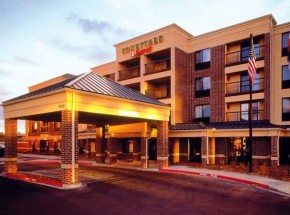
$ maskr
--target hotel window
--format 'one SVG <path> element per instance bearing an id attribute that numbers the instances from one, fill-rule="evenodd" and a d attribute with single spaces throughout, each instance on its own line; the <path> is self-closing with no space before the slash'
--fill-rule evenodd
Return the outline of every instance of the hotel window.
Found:
<path id="1" fill-rule="evenodd" d="M 250 41 L 246 42 L 245 42 L 241 44 L 241 62 L 247 62 L 249 57 L 250 47 Z M 259 39 L 258 41 L 255 37 L 254 39 L 254 43 L 255 57 L 258 58 L 262 57 L 264 55 L 260 52 L 262 51 L 261 48 L 260 44 L 259 43 Z"/>
<path id="2" fill-rule="evenodd" d="M 210 122 L 210 105 L 197 105 L 199 106 L 195 106 L 195 121 L 198 122 Z"/>
<path id="3" fill-rule="evenodd" d="M 125 139 L 124 141 L 123 139 L 122 146 L 122 152 L 125 153 L 133 153 L 133 140 L 131 139 L 127 140 L 129 139 Z"/>
<path id="4" fill-rule="evenodd" d="M 282 101 L 282 121 L 290 121 L 290 98 L 283 98 Z"/>
<path id="5" fill-rule="evenodd" d="M 31 131 L 34 133 L 37 132 L 38 127 L 38 123 L 36 122 L 32 122 L 32 127 Z"/>
<path id="6" fill-rule="evenodd" d="M 242 121 L 248 121 L 249 119 L 249 103 L 243 103 L 242 102 L 241 107 L 240 117 Z M 252 120 L 260 120 L 259 113 L 259 102 L 252 102 Z"/>
<path id="7" fill-rule="evenodd" d="M 288 65 L 284 65 L 283 67 L 282 65 L 282 89 L 290 88 L 290 70 Z"/>
<path id="8" fill-rule="evenodd" d="M 290 32 L 285 32 L 287 33 L 283 33 L 282 36 L 282 56 L 287 56 L 288 42 Z"/>
<path id="9" fill-rule="evenodd" d="M 249 92 L 250 90 L 250 81 L 249 77 L 248 72 L 244 72 L 246 73 L 241 74 L 241 81 L 240 85 L 241 89 L 241 92 Z M 258 71 L 256 74 L 256 78 L 253 85 L 252 86 L 252 91 L 256 91 L 260 90 L 260 80 L 261 82 L 260 77 Z"/>
<path id="10" fill-rule="evenodd" d="M 204 49 L 200 51 L 197 51 L 195 54 L 195 70 L 199 70 L 203 69 L 210 68 L 210 62 L 211 58 L 210 53 L 210 49 L 208 48 L 209 49 Z"/>
<path id="11" fill-rule="evenodd" d="M 60 127 L 61 123 L 59 122 L 54 122 L 54 131 L 60 131 Z"/>
<path id="12" fill-rule="evenodd" d="M 210 77 L 202 77 L 200 78 L 196 78 L 195 81 L 195 97 L 203 97 L 210 96 Z"/>

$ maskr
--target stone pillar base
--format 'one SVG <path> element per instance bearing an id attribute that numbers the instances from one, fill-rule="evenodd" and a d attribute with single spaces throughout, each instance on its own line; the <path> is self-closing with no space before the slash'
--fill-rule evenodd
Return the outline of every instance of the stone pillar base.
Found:
<path id="1" fill-rule="evenodd" d="M 96 163 L 101 164 L 105 163 L 105 154 L 96 154 Z"/>
<path id="2" fill-rule="evenodd" d="M 4 172 L 9 173 L 17 173 L 17 158 L 12 159 L 10 158 L 4 158 L 5 162 Z"/>
<path id="3" fill-rule="evenodd" d="M 159 169 L 163 169 L 168 168 L 169 163 L 168 158 L 169 157 L 157 157 L 157 168 Z"/>
<path id="4" fill-rule="evenodd" d="M 72 169 L 66 168 L 62 168 L 62 183 L 65 184 L 69 185 L 70 184 L 78 183 L 78 168 L 75 168 L 75 174 L 74 181 L 73 183 L 72 176 Z"/>
<path id="5" fill-rule="evenodd" d="M 113 165 L 117 163 L 117 154 L 109 154 L 109 159 L 108 160 L 110 165 Z"/>

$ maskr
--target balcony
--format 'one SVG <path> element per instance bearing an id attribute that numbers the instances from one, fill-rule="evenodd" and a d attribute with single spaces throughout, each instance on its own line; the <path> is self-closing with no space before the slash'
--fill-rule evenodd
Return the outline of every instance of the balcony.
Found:
<path id="1" fill-rule="evenodd" d="M 129 69 L 120 70 L 119 73 L 119 77 L 118 81 L 120 81 L 134 78 L 139 77 L 140 77 L 140 66 L 134 66 L 136 67 L 127 68 Z"/>
<path id="2" fill-rule="evenodd" d="M 232 121 L 248 121 L 248 111 L 239 111 L 235 112 L 227 112 L 226 115 L 226 120 L 227 122 Z M 252 113 L 252 120 L 265 120 L 264 110 L 253 110 Z"/>
<path id="3" fill-rule="evenodd" d="M 171 96 L 171 90 L 170 86 L 166 86 L 168 87 L 163 87 L 155 89 L 149 89 L 145 91 L 145 95 L 156 99 L 161 99 L 170 98 Z"/>
<path id="4" fill-rule="evenodd" d="M 169 70 L 171 69 L 171 65 L 170 58 L 165 58 L 165 59 L 154 61 L 155 62 L 145 64 L 145 71 L 144 75 L 147 75 L 156 73 Z"/>
<path id="5" fill-rule="evenodd" d="M 249 48 L 241 51 L 233 52 L 226 54 L 226 65 L 233 65 L 242 63 L 246 63 L 248 61 L 250 48 Z M 259 46 L 255 45 L 255 51 L 256 59 L 259 60 L 263 59 L 265 55 L 265 46 Z"/>
<path id="6" fill-rule="evenodd" d="M 244 81 L 240 81 L 236 82 L 226 83 L 226 95 L 237 94 L 245 94 L 250 92 L 250 81 L 248 80 Z M 252 92 L 256 92 L 263 91 L 264 89 L 264 78 L 257 78 L 255 81 L 255 82 L 252 87 Z"/>

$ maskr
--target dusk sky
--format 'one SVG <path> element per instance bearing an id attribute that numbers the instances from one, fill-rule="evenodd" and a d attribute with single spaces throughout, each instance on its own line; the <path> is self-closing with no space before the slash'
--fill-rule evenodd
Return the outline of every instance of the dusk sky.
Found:
<path id="1" fill-rule="evenodd" d="M 128 39 L 171 24 L 175 23 L 193 35 L 198 35 L 272 13 L 279 25 L 290 21 L 290 0 L 243 0 L 239 1 L 225 0 L 0 0 L 0 103 L 28 92 L 27 87 L 66 73 L 77 74 L 90 71 L 91 67 L 115 60 L 115 51 L 113 45 Z M 3 132 L 4 124 L 2 106 L 0 112 L 0 132 Z M 19 130 L 24 132 L 23 122 L 19 122 Z"/>

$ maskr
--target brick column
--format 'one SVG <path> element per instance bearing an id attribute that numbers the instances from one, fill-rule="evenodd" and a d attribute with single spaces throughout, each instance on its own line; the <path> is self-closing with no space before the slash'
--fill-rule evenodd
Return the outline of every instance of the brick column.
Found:
<path id="1" fill-rule="evenodd" d="M 278 137 L 276 136 L 272 136 L 271 139 L 271 166 L 278 166 L 278 155 L 277 151 L 278 145 L 279 144 L 278 141 Z"/>
<path id="2" fill-rule="evenodd" d="M 109 159 L 109 164 L 112 165 L 116 163 L 117 161 L 117 138 L 110 137 L 109 139 L 108 137 L 107 147 Z"/>
<path id="3" fill-rule="evenodd" d="M 161 121 L 163 122 L 158 122 L 157 127 L 157 167 L 160 169 L 167 168 L 168 166 L 168 122 L 166 121 Z"/>
<path id="4" fill-rule="evenodd" d="M 208 145 L 209 143 L 208 151 L 209 149 L 208 155 L 209 153 L 208 157 L 209 155 L 209 164 L 215 164 L 215 138 L 209 138 L 209 142 Z"/>
<path id="5" fill-rule="evenodd" d="M 201 147 L 202 159 L 202 163 L 203 165 L 207 165 L 207 154 L 208 156 L 207 149 L 207 136 L 203 136 L 202 139 Z"/>
<path id="6" fill-rule="evenodd" d="M 177 138 L 173 139 L 172 148 L 171 156 L 172 158 L 172 163 L 175 163 L 180 162 L 180 156 L 179 158 L 180 152 L 180 145 L 179 140 L 180 139 Z"/>
<path id="7" fill-rule="evenodd" d="M 7 173 L 16 173 L 17 171 L 17 120 L 7 119 L 5 119 L 5 137 L 4 135 L 5 143 L 5 153 L 4 158 L 5 164 L 4 171 Z"/>
<path id="8" fill-rule="evenodd" d="M 146 146 L 147 145 L 147 147 L 149 146 L 148 145 L 148 144 L 146 144 L 146 141 L 147 141 L 145 137 L 141 137 L 141 167 L 144 168 L 148 167 L 148 165 L 146 165 Z M 147 161 L 149 160 L 149 152 L 147 151 Z M 147 148 L 147 149 L 148 151 L 148 148 Z"/>
<path id="9" fill-rule="evenodd" d="M 105 163 L 105 150 L 103 134 L 103 129 L 105 128 L 99 127 L 97 128 L 96 129 L 96 163 Z"/>
<path id="10" fill-rule="evenodd" d="M 133 161 L 140 161 L 140 140 L 138 138 L 134 138 L 133 141 Z"/>
<path id="11" fill-rule="evenodd" d="M 73 168 L 72 149 L 72 119 L 73 121 L 72 111 L 64 110 L 66 111 L 62 111 L 61 116 L 61 131 L 62 141 L 61 160 L 62 176 L 62 180 L 63 184 L 68 185 L 73 184 L 78 182 L 78 156 L 79 152 L 78 147 L 78 112 L 75 112 L 74 120 L 75 126 L 74 136 L 75 142 L 75 148 L 74 152 L 75 156 L 74 157 L 75 161 L 74 163 L 75 167 L 73 172 L 72 166 Z"/>

